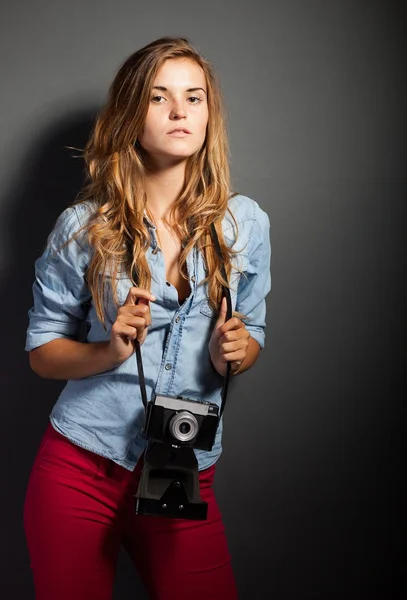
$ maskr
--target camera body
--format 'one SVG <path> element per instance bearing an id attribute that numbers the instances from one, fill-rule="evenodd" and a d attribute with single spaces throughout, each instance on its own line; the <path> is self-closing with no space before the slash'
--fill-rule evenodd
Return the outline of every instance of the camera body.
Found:
<path id="1" fill-rule="evenodd" d="M 162 442 L 173 446 L 207 450 L 212 449 L 220 419 L 219 414 L 219 407 L 215 404 L 202 401 L 196 401 L 186 398 L 161 395 L 157 395 L 147 406 L 146 422 L 144 430 L 144 434 L 147 439 L 158 442 Z"/>

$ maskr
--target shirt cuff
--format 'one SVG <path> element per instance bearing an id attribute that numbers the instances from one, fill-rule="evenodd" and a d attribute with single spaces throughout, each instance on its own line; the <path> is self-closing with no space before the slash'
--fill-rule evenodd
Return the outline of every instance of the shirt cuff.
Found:
<path id="1" fill-rule="evenodd" d="M 246 324 L 246 329 L 250 334 L 251 337 L 256 340 L 259 345 L 261 349 L 263 349 L 265 345 L 265 334 L 264 330 L 260 327 L 251 326 Z"/>

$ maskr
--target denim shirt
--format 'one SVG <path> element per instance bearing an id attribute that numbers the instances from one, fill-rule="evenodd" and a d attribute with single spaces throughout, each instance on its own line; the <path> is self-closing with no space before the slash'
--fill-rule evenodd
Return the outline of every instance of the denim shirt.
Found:
<path id="1" fill-rule="evenodd" d="M 150 303 L 151 322 L 146 339 L 141 347 L 148 400 L 152 400 L 155 394 L 178 396 L 219 404 L 223 380 L 211 363 L 208 346 L 217 316 L 209 305 L 207 284 L 200 284 L 205 277 L 205 265 L 201 253 L 194 248 L 186 258 L 191 292 L 181 306 L 176 288 L 166 280 L 164 258 L 157 244 L 155 227 L 146 220 L 151 240 L 147 258 L 152 277 L 151 290 L 157 299 Z M 76 239 L 66 243 L 86 222 L 93 210 L 91 204 L 83 203 L 67 208 L 59 217 L 49 237 L 45 251 L 35 264 L 35 281 L 33 287 L 34 306 L 30 309 L 26 345 L 27 352 L 57 338 L 78 339 L 85 323 L 87 343 L 109 341 L 112 325 L 116 319 L 117 307 L 109 285 L 106 297 L 106 330 L 98 319 L 85 278 L 92 250 L 83 231 Z M 142 434 L 144 412 L 138 379 L 135 353 L 119 366 L 95 375 L 67 382 L 51 412 L 50 419 L 54 428 L 74 443 L 107 458 L 132 471 L 148 444 Z M 265 298 L 270 289 L 270 261 L 269 218 L 256 202 L 238 194 L 229 200 L 229 207 L 238 224 L 237 242 L 232 247 L 240 253 L 232 259 L 233 267 L 230 282 L 233 308 L 246 316 L 245 325 L 251 336 L 263 347 L 265 322 Z M 200 471 L 216 463 L 221 452 L 222 419 L 211 451 L 195 450 Z M 119 303 L 123 304 L 132 285 L 126 274 L 118 274 L 117 289 Z M 226 243 L 232 246 L 236 237 L 236 227 L 228 212 L 222 224 Z"/>

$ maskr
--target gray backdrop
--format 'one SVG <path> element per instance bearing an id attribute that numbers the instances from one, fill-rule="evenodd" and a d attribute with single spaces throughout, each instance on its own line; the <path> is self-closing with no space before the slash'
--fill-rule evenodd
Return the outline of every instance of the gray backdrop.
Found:
<path id="1" fill-rule="evenodd" d="M 328 0 L 224 2 L 69 0 L 1 2 L 0 190 L 1 328 L 1 389 L 2 525 L 0 597 L 34 598 L 22 524 L 22 506 L 29 471 L 52 405 L 62 384 L 40 379 L 31 372 L 23 349 L 35 260 L 55 219 L 80 189 L 83 165 L 64 146 L 84 146 L 95 114 L 121 61 L 136 49 L 162 35 L 185 35 L 214 62 L 220 76 L 228 109 L 234 188 L 256 199 L 272 218 L 273 291 L 268 300 L 268 343 L 255 368 L 235 381 L 226 415 L 225 450 L 218 467 L 216 489 L 223 514 L 242 600 L 398 598 L 397 587 L 406 591 L 405 444 L 404 364 L 405 312 L 403 235 L 405 226 L 405 65 L 403 56 L 405 28 L 400 2 Z M 146 599 L 137 577 L 124 554 L 118 568 L 115 600 Z"/>

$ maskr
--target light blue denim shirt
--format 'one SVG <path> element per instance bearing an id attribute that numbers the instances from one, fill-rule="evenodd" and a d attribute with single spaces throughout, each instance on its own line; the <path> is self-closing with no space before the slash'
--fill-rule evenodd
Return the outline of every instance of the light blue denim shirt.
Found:
<path id="1" fill-rule="evenodd" d="M 144 343 L 141 347 L 148 399 L 153 399 L 155 393 L 211 402 L 219 405 L 223 378 L 215 371 L 210 360 L 208 344 L 216 318 L 208 302 L 206 283 L 199 285 L 206 275 L 202 254 L 195 249 L 188 256 L 187 263 L 191 292 L 181 306 L 176 288 L 166 281 L 164 259 L 158 245 L 154 226 L 147 222 L 152 237 L 147 257 L 152 276 L 151 291 L 157 299 L 151 303 L 151 325 Z M 34 306 L 30 309 L 26 345 L 27 352 L 57 338 L 77 339 L 85 320 L 88 342 L 108 341 L 117 313 L 111 290 L 106 295 L 106 330 L 98 319 L 84 278 L 92 252 L 84 234 L 65 244 L 86 222 L 92 211 L 91 204 L 83 203 L 66 209 L 60 216 L 49 238 L 45 251 L 35 264 L 35 281 L 33 286 Z M 50 417 L 53 427 L 76 444 L 110 459 L 132 471 L 147 445 L 142 433 L 144 412 L 138 379 L 136 358 L 134 354 L 119 366 L 94 376 L 68 381 L 52 410 Z M 265 298 L 270 289 L 270 259 L 269 218 L 256 202 L 245 196 L 237 195 L 230 199 L 229 207 L 238 224 L 238 236 L 233 248 L 240 252 L 233 260 L 234 265 L 231 278 L 232 308 L 247 316 L 246 327 L 252 337 L 263 347 L 265 322 Z M 204 469 L 215 463 L 221 453 L 222 419 L 211 451 L 195 450 L 200 469 Z M 235 240 L 237 227 L 228 213 L 224 218 L 223 227 L 226 242 L 231 246 Z M 117 290 L 119 303 L 123 304 L 132 284 L 127 276 L 119 274 Z"/>

